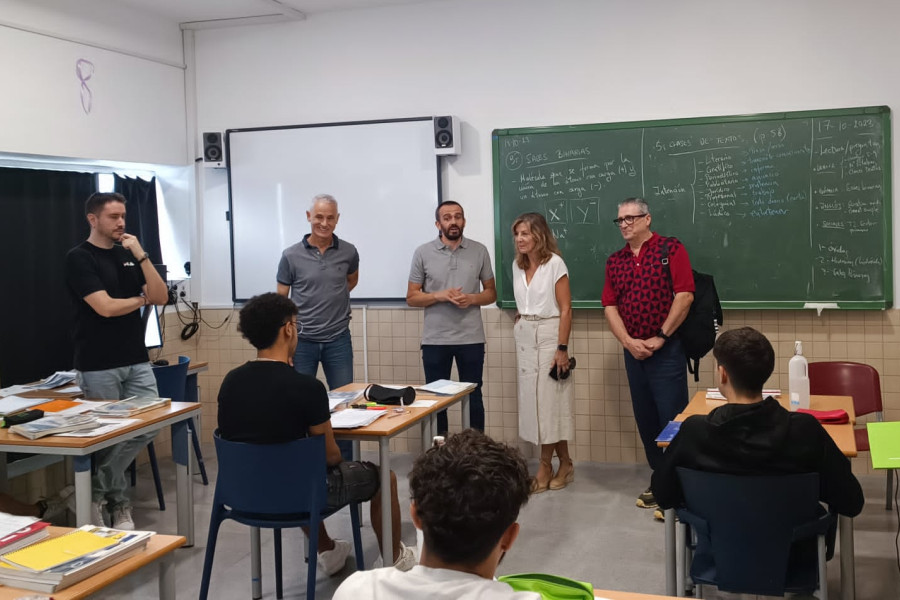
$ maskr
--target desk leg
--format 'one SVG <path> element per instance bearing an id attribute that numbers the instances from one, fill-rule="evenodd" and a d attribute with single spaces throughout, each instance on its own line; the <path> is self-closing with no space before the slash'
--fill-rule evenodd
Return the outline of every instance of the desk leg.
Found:
<path id="1" fill-rule="evenodd" d="M 257 527 L 251 527 L 251 599 L 256 600 L 262 598 L 261 583 L 261 560 L 260 529 Z"/>
<path id="2" fill-rule="evenodd" d="M 8 472 L 7 463 L 7 454 L 4 452 L 0 452 L 0 492 L 7 493 L 9 492 Z"/>
<path id="3" fill-rule="evenodd" d="M 388 567 L 393 565 L 392 540 L 391 500 L 390 467 L 390 452 L 389 443 L 390 441 L 388 437 L 380 437 L 379 442 L 380 482 L 382 528 L 382 550 L 383 566 Z"/>
<path id="4" fill-rule="evenodd" d="M 666 595 L 673 596 L 683 596 L 683 590 L 679 590 L 677 590 L 676 574 L 676 550 L 675 546 L 676 538 L 676 532 L 675 513 L 674 509 L 666 509 L 664 512 L 665 524 L 664 523 L 665 539 L 664 543 L 665 553 L 666 589 Z M 678 591 L 682 592 L 677 595 Z"/>
<path id="5" fill-rule="evenodd" d="M 684 595 L 681 592 L 686 589 L 685 580 L 685 569 L 681 566 L 685 564 L 685 534 L 684 527 L 677 524 L 675 526 L 675 550 L 674 554 L 675 558 L 676 571 L 675 575 L 676 581 L 676 590 L 680 597 Z"/>
<path id="6" fill-rule="evenodd" d="M 159 559 L 159 600 L 176 600 L 176 592 L 175 577 L 176 573 L 174 555 L 171 551 Z"/>
<path id="7" fill-rule="evenodd" d="M 188 433 L 188 419 L 171 425 L 172 445 L 172 454 L 176 467 L 177 521 L 177 533 L 187 538 L 184 547 L 190 547 L 194 545 L 194 515 L 193 488 L 190 474 L 191 454 L 191 445 Z"/>
<path id="8" fill-rule="evenodd" d="M 841 576 L 841 600 L 855 600 L 855 559 L 853 525 L 853 518 L 842 515 L 839 515 L 840 556 Z"/>
<path id="9" fill-rule="evenodd" d="M 356 462 L 361 461 L 361 448 L 359 440 L 354 440 L 351 442 L 352 450 L 352 460 Z M 358 503 L 358 509 L 360 522 L 361 524 L 364 522 L 363 515 L 363 503 Z M 304 540 L 305 546 L 308 550 L 308 538 L 304 535 Z M 304 555 L 308 558 L 308 552 Z"/>
<path id="10" fill-rule="evenodd" d="M 462 416 L 461 421 L 463 431 L 464 430 L 470 428 L 470 414 L 469 410 L 470 406 L 470 396 L 467 394 L 462 398 L 461 403 Z"/>
<path id="11" fill-rule="evenodd" d="M 91 455 L 73 457 L 73 464 L 75 475 L 76 521 L 76 526 L 80 527 L 91 522 L 92 483 L 91 479 Z M 94 525 L 104 525 L 102 523 Z"/>
<path id="12" fill-rule="evenodd" d="M 434 437 L 431 433 L 432 429 L 431 424 L 432 422 L 431 417 L 426 417 L 421 422 L 421 431 L 422 453 L 426 452 L 431 445 Z"/>

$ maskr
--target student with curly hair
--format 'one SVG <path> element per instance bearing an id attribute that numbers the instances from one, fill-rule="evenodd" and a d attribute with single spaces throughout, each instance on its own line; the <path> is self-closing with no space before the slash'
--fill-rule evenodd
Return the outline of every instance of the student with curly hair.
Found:
<path id="1" fill-rule="evenodd" d="M 495 572 L 504 555 L 513 545 L 519 532 L 518 514 L 528 500 L 530 484 L 526 462 L 518 450 L 495 441 L 476 430 L 470 429 L 450 437 L 444 445 L 430 449 L 417 459 L 409 476 L 412 501 L 410 509 L 413 523 L 423 531 L 424 539 L 419 564 L 406 573 L 391 568 L 357 572 L 346 579 L 335 593 L 334 600 L 354 600 L 400 598 L 428 598 L 432 600 L 540 600 L 540 595 L 530 592 L 515 592 L 507 584 L 493 580 Z"/>

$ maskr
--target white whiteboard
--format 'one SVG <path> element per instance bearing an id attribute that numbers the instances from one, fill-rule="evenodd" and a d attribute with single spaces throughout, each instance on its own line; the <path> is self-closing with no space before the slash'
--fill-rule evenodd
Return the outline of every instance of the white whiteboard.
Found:
<path id="1" fill-rule="evenodd" d="M 283 249 L 300 241 L 311 230 L 305 216 L 313 197 L 318 194 L 331 194 L 338 202 L 340 217 L 335 233 L 355 245 L 360 253 L 360 281 L 350 296 L 355 300 L 405 298 L 411 257 L 416 247 L 436 235 L 434 212 L 440 196 L 438 157 L 434 153 L 432 118 L 428 117 L 389 121 L 340 123 L 277 128 L 227 130 L 226 135 L 226 155 L 229 171 L 230 218 L 232 258 L 232 300 L 242 302 L 257 294 L 275 290 L 277 268 Z"/>

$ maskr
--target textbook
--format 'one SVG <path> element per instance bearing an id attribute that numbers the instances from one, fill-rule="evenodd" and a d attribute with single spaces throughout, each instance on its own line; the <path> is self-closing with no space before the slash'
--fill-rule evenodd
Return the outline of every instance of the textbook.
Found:
<path id="1" fill-rule="evenodd" d="M 77 415 L 58 415 L 46 416 L 36 420 L 10 427 L 9 431 L 33 440 L 49 435 L 93 427 L 97 422 L 97 418 L 90 415 L 79 414 Z"/>
<path id="2" fill-rule="evenodd" d="M 468 390 L 475 387 L 477 384 L 465 382 L 456 382 L 451 380 L 441 379 L 426 384 L 418 386 L 419 390 L 439 395 L 454 395 Z"/>
<path id="3" fill-rule="evenodd" d="M 682 422 L 676 421 L 670 421 L 659 434 L 655 440 L 657 442 L 671 442 L 677 434 L 679 432 Z"/>
<path id="4" fill-rule="evenodd" d="M 68 587 L 130 557 L 143 549 L 154 532 L 146 531 L 125 531 L 86 525 L 67 534 L 31 545 L 19 550 L 0 555 L 0 584 L 49 593 Z"/>
<path id="5" fill-rule="evenodd" d="M 0 513 L 0 553 L 11 552 L 45 538 L 49 535 L 48 527 L 49 523 L 41 521 L 36 518 L 11 515 L 6 513 Z"/>
<path id="6" fill-rule="evenodd" d="M 111 402 L 102 406 L 93 409 L 92 412 L 97 415 L 109 417 L 128 417 L 164 406 L 171 404 L 171 398 L 130 398 L 115 402 Z"/>

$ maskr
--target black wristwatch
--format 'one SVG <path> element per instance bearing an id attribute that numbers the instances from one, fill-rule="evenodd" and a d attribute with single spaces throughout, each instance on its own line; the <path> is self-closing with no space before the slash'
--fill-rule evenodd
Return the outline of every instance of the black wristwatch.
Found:
<path id="1" fill-rule="evenodd" d="M 569 347 L 565 344 L 559 344 L 557 349 L 559 350 L 557 351 L 562 351 L 567 352 L 568 348 Z"/>
<path id="2" fill-rule="evenodd" d="M 144 253 L 143 257 L 139 260 L 137 264 L 140 264 L 149 259 L 150 257 L 149 253 Z"/>
<path id="3" fill-rule="evenodd" d="M 667 343 L 670 339 L 670 337 L 663 332 L 661 328 L 657 333 L 657 337 L 664 339 Z"/>

